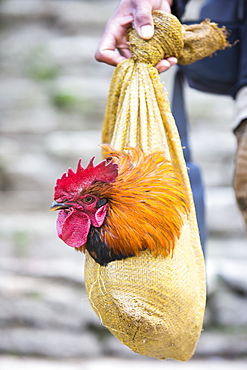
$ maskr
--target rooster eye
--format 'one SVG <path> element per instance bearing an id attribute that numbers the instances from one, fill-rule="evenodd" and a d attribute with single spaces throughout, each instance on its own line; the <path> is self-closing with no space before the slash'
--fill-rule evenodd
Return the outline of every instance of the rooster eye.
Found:
<path id="1" fill-rule="evenodd" d="M 95 198 L 91 196 L 86 196 L 85 199 L 84 197 L 82 201 L 87 204 L 90 204 L 94 202 L 95 200 Z"/>

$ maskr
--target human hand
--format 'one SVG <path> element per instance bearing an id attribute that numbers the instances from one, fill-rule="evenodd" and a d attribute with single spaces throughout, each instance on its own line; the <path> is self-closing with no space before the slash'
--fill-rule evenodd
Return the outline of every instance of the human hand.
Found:
<path id="1" fill-rule="evenodd" d="M 146 40 L 151 39 L 154 33 L 154 29 L 152 15 L 152 10 L 160 10 L 171 13 L 171 8 L 172 0 L 121 0 L 112 16 L 107 23 L 104 33 L 101 39 L 96 52 L 95 57 L 97 61 L 106 63 L 115 66 L 127 58 L 132 57 L 127 42 L 127 30 L 132 23 L 139 36 Z M 174 57 L 170 57 L 159 62 L 156 66 L 159 73 L 164 72 L 172 66 L 177 63 L 177 59 Z"/>

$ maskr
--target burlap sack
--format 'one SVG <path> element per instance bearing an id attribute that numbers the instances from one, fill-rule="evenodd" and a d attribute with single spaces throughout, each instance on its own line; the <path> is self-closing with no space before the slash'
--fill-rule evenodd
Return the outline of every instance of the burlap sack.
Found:
<path id="1" fill-rule="evenodd" d="M 140 354 L 161 359 L 171 358 L 186 362 L 193 354 L 202 329 L 206 295 L 204 263 L 200 242 L 194 206 L 187 171 L 177 130 L 163 86 L 160 82 L 157 71 L 153 66 L 164 57 L 173 56 L 191 60 L 191 55 L 187 56 L 188 46 L 185 29 L 174 16 L 160 12 L 154 12 L 155 36 L 151 41 L 142 41 L 132 29 L 129 33 L 129 41 L 133 56 L 119 65 L 116 69 L 112 79 L 106 111 L 103 132 L 103 142 L 110 143 L 113 148 L 120 150 L 130 147 L 138 147 L 143 149 L 145 153 L 163 151 L 166 157 L 181 174 L 190 204 L 190 212 L 185 218 L 180 237 L 176 244 L 173 254 L 166 257 L 161 256 L 155 257 L 148 251 L 141 252 L 138 256 L 111 262 L 106 266 L 100 266 L 87 252 L 85 267 L 85 282 L 90 303 L 102 322 L 121 342 Z M 224 32 L 206 22 L 202 28 L 203 57 L 226 45 Z M 213 50 L 211 39 L 207 48 L 204 41 L 205 24 L 207 29 L 214 30 Z M 197 28 L 196 39 L 200 35 Z M 186 53 L 183 51 L 186 42 Z M 216 46 L 215 38 L 219 41 Z"/>

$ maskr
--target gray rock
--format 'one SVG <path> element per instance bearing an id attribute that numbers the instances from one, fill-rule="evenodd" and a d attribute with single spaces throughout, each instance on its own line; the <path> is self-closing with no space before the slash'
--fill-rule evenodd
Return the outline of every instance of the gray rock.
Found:
<path id="1" fill-rule="evenodd" d="M 83 158 L 83 163 L 85 167 L 91 156 L 97 156 L 95 163 L 101 160 L 101 148 L 98 146 L 101 142 L 101 132 L 98 130 L 87 130 L 78 132 L 59 131 L 53 132 L 46 136 L 45 143 L 45 147 L 47 152 L 61 157 L 65 156 L 71 156 L 79 158 Z M 74 168 L 75 170 L 76 164 L 75 162 Z M 65 167 L 64 171 L 68 170 Z"/>
<path id="2" fill-rule="evenodd" d="M 42 369 L 51 370 L 96 370 L 100 367 L 104 370 L 123 370 L 127 368 L 139 370 L 148 370 L 151 368 L 154 370 L 175 370 L 183 368 L 185 370 L 198 370 L 196 369 L 206 370 L 210 367 L 211 370 L 232 370 L 233 368 L 237 370 L 246 370 L 247 361 L 237 359 L 233 360 L 227 360 L 220 357 L 216 357 L 204 359 L 193 359 L 182 364 L 178 362 L 171 360 L 162 361 L 145 358 L 135 359 L 125 359 L 117 357 L 104 357 L 88 359 L 60 360 L 53 360 L 33 358 L 3 356 L 0 361 L 1 369 L 18 370 L 22 368 L 26 370 L 44 370 Z"/>
<path id="3" fill-rule="evenodd" d="M 202 333 L 202 334 L 197 347 L 196 355 L 205 356 L 225 356 L 231 358 L 237 356 L 244 356 L 247 351 L 247 341 L 246 334 L 237 334 L 233 333 L 233 334 L 216 332 L 212 331 L 206 331 Z"/>
<path id="4" fill-rule="evenodd" d="M 103 26 L 110 15 L 115 4 L 110 2 L 105 3 L 103 8 L 99 1 L 94 1 L 91 3 L 84 1 L 80 2 L 71 0 L 68 2 L 61 2 L 57 5 L 56 1 L 50 0 L 25 0 L 25 2 L 21 3 L 17 0 L 10 0 L 2 2 L 0 9 L 1 16 L 11 20 L 16 19 L 23 21 L 51 20 L 57 22 L 59 26 L 64 28 L 71 32 L 75 31 L 79 32 L 80 30 L 88 27 Z"/>
<path id="5" fill-rule="evenodd" d="M 239 211 L 236 204 L 235 197 L 234 193 L 232 188 L 228 187 L 208 187 L 206 190 L 207 224 L 210 235 L 222 235 L 228 235 L 228 237 L 245 237 L 245 229 L 244 224 Z"/>
<path id="6" fill-rule="evenodd" d="M 42 288 L 47 288 L 47 293 L 35 287 L 27 292 L 25 296 L 16 300 L 20 291 L 13 297 L 5 295 L 1 300 L 0 327 L 7 330 L 12 327 L 23 327 L 32 329 L 59 330 L 74 333 L 82 333 L 88 330 L 92 327 L 100 326 L 100 323 L 89 304 L 83 286 L 80 290 L 75 288 L 72 284 L 65 289 L 60 282 L 55 284 L 53 279 L 53 284 L 56 288 L 53 289 L 53 296 L 50 288 L 41 281 Z"/>
<path id="7" fill-rule="evenodd" d="M 45 1 L 37 0 L 36 1 L 28 0 L 22 3 L 17 0 L 11 0 L 9 1 L 5 1 L 1 3 L 0 12 L 1 16 L 13 19 L 14 18 L 19 18 L 24 21 L 27 20 L 48 19 L 51 15 L 49 7 L 49 1 Z"/>
<path id="8" fill-rule="evenodd" d="M 230 291 L 226 291 L 218 290 L 217 294 L 214 298 L 213 306 L 214 318 L 214 322 L 219 325 L 223 327 L 224 326 L 235 327 L 233 326 L 246 327 L 247 329 L 247 296 L 243 296 L 238 294 L 234 294 L 234 293 Z"/>
<path id="9" fill-rule="evenodd" d="M 23 328 L 12 328 L 14 329 L 1 330 L 1 337 L 0 348 L 1 352 L 32 356 L 46 356 L 60 358 L 85 357 L 95 357 L 100 355 L 101 353 L 100 345 L 94 335 L 89 333 L 72 333 L 60 330 L 44 330 L 34 329 L 30 330 Z"/>
<path id="10" fill-rule="evenodd" d="M 25 79 L 16 79 L 18 78 L 13 79 L 9 78 L 9 79 L 2 82 L 2 86 L 1 93 L 0 108 L 1 110 L 12 111 L 14 108 L 18 110 L 33 109 L 39 104 L 45 104 L 47 101 L 47 97 L 42 90 L 42 87 L 38 84 L 32 81 Z M 6 130 L 6 128 L 2 126 L 2 130 Z"/>
<path id="11" fill-rule="evenodd" d="M 204 182 L 209 187 L 216 187 L 231 186 L 233 173 L 235 151 L 236 149 L 236 140 L 233 134 L 226 130 L 226 132 L 214 130 L 212 135 L 208 134 L 205 128 L 199 131 L 194 131 L 191 136 L 191 141 L 194 160 L 199 164 L 202 170 Z"/>
<path id="12" fill-rule="evenodd" d="M 103 352 L 105 356 L 118 356 L 122 358 L 131 358 L 135 360 L 142 359 L 144 358 L 144 357 L 134 352 L 129 348 L 125 345 L 122 344 L 117 338 L 112 335 L 107 335 L 102 344 L 103 350 L 105 352 Z M 146 357 L 147 360 L 149 358 L 147 357 Z"/>
<path id="13" fill-rule="evenodd" d="M 105 329 L 89 304 L 83 281 L 84 256 L 66 245 L 58 238 L 55 226 L 57 214 L 49 212 L 55 181 L 71 166 L 74 170 L 80 156 L 86 166 L 90 157 L 96 154 L 96 162 L 102 159 L 98 144 L 102 141 L 100 133 L 111 76 L 114 68 L 94 61 L 94 53 L 105 23 L 118 1 L 99 1 L 5 0 L 0 3 L 0 16 L 2 23 L 0 38 L 1 93 L 0 97 L 1 121 L 0 157 L 1 165 L 0 201 L 1 205 L 0 224 L 0 298 L 1 302 L 0 319 L 1 330 L 0 349 L 3 354 L 10 353 L 26 356 L 47 356 L 61 358 L 60 364 L 20 358 L 16 366 L 14 359 L 0 359 L 0 368 L 48 368 L 90 369 L 104 367 L 108 369 L 129 366 L 128 357 L 137 368 L 164 367 L 163 363 L 146 359 L 139 363 L 138 356 L 124 346 Z M 207 189 L 207 214 L 210 236 L 207 254 L 207 272 L 209 297 L 205 320 L 205 330 L 200 340 L 196 355 L 204 357 L 219 356 L 243 356 L 246 352 L 247 339 L 244 331 L 246 327 L 246 237 L 231 187 L 235 144 L 230 127 L 233 114 L 233 101 L 229 98 L 203 94 L 186 89 L 188 109 L 192 130 L 191 140 L 195 159 L 202 167 Z M 165 86 L 171 96 L 174 69 L 161 76 Z M 124 362 L 113 359 L 104 361 L 96 359 L 103 354 L 125 358 Z M 198 364 L 192 361 L 188 365 L 189 369 L 209 367 L 208 362 Z M 226 361 L 218 361 L 214 368 L 230 368 Z M 173 368 L 176 363 L 167 361 L 165 365 Z M 70 362 L 74 356 L 80 359 L 78 363 Z"/>

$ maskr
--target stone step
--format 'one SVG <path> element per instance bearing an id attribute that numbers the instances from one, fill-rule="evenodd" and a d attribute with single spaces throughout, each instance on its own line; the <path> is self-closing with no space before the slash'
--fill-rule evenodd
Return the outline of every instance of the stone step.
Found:
<path id="1" fill-rule="evenodd" d="M 207 226 L 209 231 L 209 235 L 214 236 L 212 235 L 232 238 L 237 237 L 243 238 L 246 236 L 245 225 L 239 210 L 237 206 L 233 189 L 230 187 L 207 187 L 205 197 Z"/>
<path id="2" fill-rule="evenodd" d="M 35 191 L 38 187 L 50 191 L 56 179 L 69 167 L 75 167 L 79 158 L 83 159 L 85 165 L 92 156 L 96 156 L 96 161 L 101 161 L 101 151 L 99 145 L 101 142 L 101 129 L 85 129 L 73 131 L 57 129 L 47 133 L 42 134 L 37 131 L 35 133 L 35 126 L 39 131 L 40 123 L 45 116 L 43 115 L 38 117 L 36 122 L 32 118 L 32 131 L 28 133 L 28 128 L 20 127 L 25 132 L 19 133 L 4 133 L 0 140 L 1 169 L 4 176 L 1 181 L 5 181 L 7 185 L 1 187 L 14 191 L 20 191 L 24 189 Z M 201 150 L 196 152 L 200 157 L 197 163 L 200 165 L 204 182 L 207 188 L 213 188 L 218 187 L 222 189 L 231 187 L 233 175 L 233 148 L 228 152 L 223 147 L 211 151 L 215 154 L 208 155 L 207 146 L 203 144 L 203 140 L 196 140 L 199 148 L 201 144 Z M 215 140 L 220 142 L 227 141 L 227 136 L 221 136 L 223 134 L 215 132 Z M 14 123 L 12 122 L 12 130 L 16 130 Z M 11 125 L 9 125 L 7 130 L 11 130 Z M 27 120 L 24 125 L 29 125 Z M 4 122 L 8 125 L 8 120 Z"/>
<path id="3" fill-rule="evenodd" d="M 210 367 L 211 370 L 232 370 L 234 366 L 234 370 L 245 370 L 247 366 L 247 361 L 244 359 L 225 360 L 219 357 L 213 358 L 197 359 L 193 359 L 188 362 L 182 364 L 178 362 L 171 360 L 162 361 L 149 359 L 150 358 L 126 359 L 115 357 L 101 357 L 97 359 L 76 359 L 68 361 L 28 358 L 4 356 L 5 357 L 0 358 L 0 365 L 2 369 L 15 370 L 22 368 L 26 370 L 34 370 L 32 369 L 41 370 L 45 369 L 48 370 L 97 370 L 99 367 L 103 370 L 123 370 L 127 368 L 139 370 L 148 370 L 151 368 L 154 370 L 164 370 L 164 366 L 166 370 L 175 370 L 183 368 L 185 370 L 198 370 L 196 369 L 206 370 Z"/>
<path id="4" fill-rule="evenodd" d="M 123 346 L 101 326 L 99 321 L 89 304 L 83 283 L 83 257 L 63 244 L 51 254 L 46 254 L 50 247 L 43 245 L 43 254 L 39 255 L 35 249 L 32 256 L 1 257 L 0 264 L 0 281 L 1 299 L 0 324 L 1 328 L 0 351 L 4 353 L 11 351 L 18 355 L 33 355 L 70 358 L 75 357 L 83 358 L 108 354 L 126 357 L 138 358 L 127 347 Z M 247 340 L 246 333 L 247 321 L 246 308 L 247 282 L 246 265 L 247 255 L 245 241 L 241 239 L 210 239 L 208 244 L 206 260 L 208 288 L 208 300 L 205 319 L 205 327 L 196 352 L 196 356 L 242 356 L 247 350 Z M 59 342 L 61 335 L 64 340 Z M 233 328 L 228 332 L 226 328 Z M 48 336 L 50 340 L 43 340 Z M 69 252 L 64 253 L 63 249 Z"/>
<path id="5" fill-rule="evenodd" d="M 1 124 L 0 153 L 0 201 L 2 211 L 0 217 L 0 330 L 0 354 L 12 353 L 15 357 L 0 356 L 0 369 L 71 369 L 121 369 L 127 366 L 145 369 L 151 366 L 157 370 L 165 365 L 167 369 L 179 367 L 178 363 L 167 360 L 165 364 L 136 355 L 104 329 L 89 303 L 84 284 L 84 255 L 76 252 L 61 241 L 56 234 L 56 222 L 57 214 L 49 212 L 55 181 L 69 167 L 75 168 L 78 158 L 82 156 L 84 165 L 96 153 L 96 161 L 100 161 L 101 128 L 110 81 L 114 68 L 94 61 L 94 54 L 105 24 L 117 4 L 117 0 L 99 1 L 7 0 L 0 3 L 0 18 L 2 22 L 0 37 Z M 191 143 L 194 158 L 202 168 L 206 189 L 207 219 L 209 231 L 209 238 L 206 251 L 206 263 L 208 287 L 208 302 L 205 319 L 205 329 L 200 340 L 194 359 L 187 364 L 183 364 L 184 368 L 194 369 L 210 367 L 214 369 L 246 369 L 246 361 L 222 361 L 219 356 L 237 358 L 247 353 L 246 267 L 247 253 L 244 226 L 236 206 L 231 184 L 235 146 L 234 138 L 231 133 L 231 123 L 233 116 L 233 101 L 229 98 L 199 93 L 186 87 L 186 101 L 191 131 Z M 171 96 L 174 68 L 160 77 Z M 195 359 L 203 356 L 204 362 Z M 105 355 L 119 358 L 104 358 Z"/>
<path id="6" fill-rule="evenodd" d="M 79 1 L 74 0 L 66 1 L 60 1 L 58 7 L 57 3 L 52 0 L 26 0 L 23 3 L 18 0 L 10 0 L 1 2 L 0 12 L 0 16 L 4 18 L 6 22 L 15 20 L 16 21 L 28 22 L 39 21 L 45 21 L 49 20 L 54 22 L 63 28 L 70 27 L 68 31 L 72 32 L 72 31 L 80 33 L 89 27 L 93 28 L 103 26 L 113 10 L 115 5 L 117 2 L 113 0 L 109 0 L 103 4 L 101 1 L 94 0 L 94 1 Z"/>
<path id="7" fill-rule="evenodd" d="M 45 238 L 49 230 L 56 218 L 56 214 L 49 213 L 49 208 L 53 199 L 53 188 L 56 182 L 49 176 L 48 186 L 43 182 L 33 183 L 33 187 L 37 186 L 36 190 L 32 189 L 30 190 L 4 191 L 0 192 L 0 199 L 3 209 L 8 209 L 8 212 L 0 217 L 1 221 L 1 225 L 0 230 L 9 238 L 16 232 L 22 232 L 29 236 L 31 239 L 35 237 L 35 233 L 38 232 L 41 238 Z M 236 237 L 242 238 L 245 237 L 245 225 L 236 204 L 233 190 L 229 187 L 210 187 L 206 189 L 206 215 L 208 231 L 210 236 L 227 237 L 231 238 Z M 77 160 L 75 160 L 73 168 L 76 167 Z M 44 176 L 48 176 L 49 173 L 44 172 Z M 47 187 L 42 189 L 41 184 Z M 63 171 L 56 177 L 60 177 Z M 20 180 L 20 184 L 24 183 Z M 44 228 L 47 231 L 44 233 Z"/>

